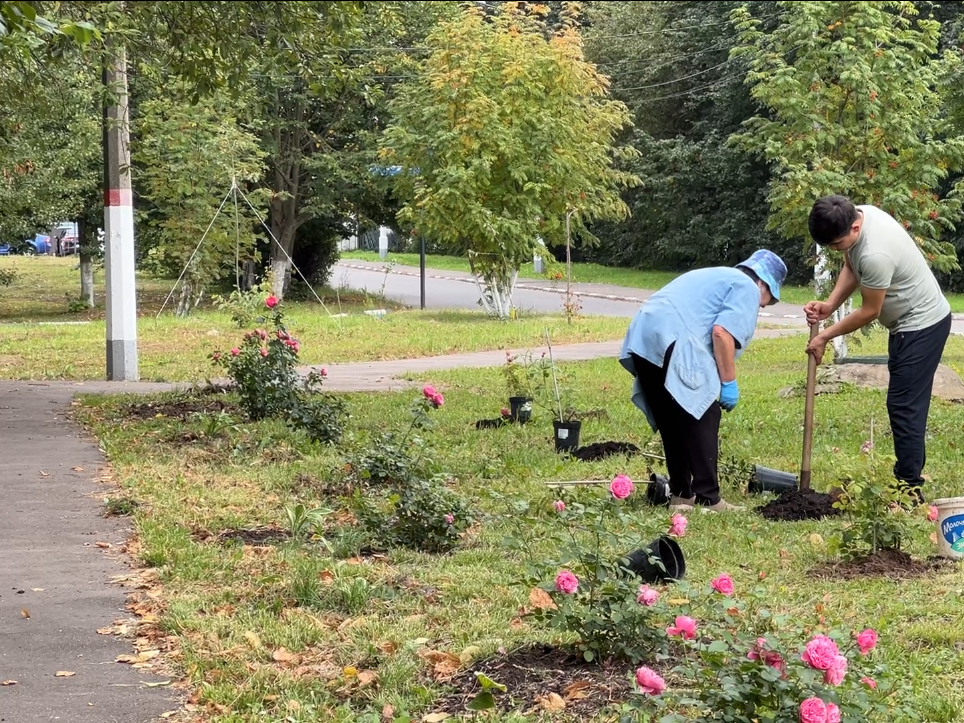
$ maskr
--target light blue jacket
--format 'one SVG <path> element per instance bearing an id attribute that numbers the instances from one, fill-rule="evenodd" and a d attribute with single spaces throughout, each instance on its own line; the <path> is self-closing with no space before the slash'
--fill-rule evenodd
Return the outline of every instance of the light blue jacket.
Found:
<path id="1" fill-rule="evenodd" d="M 665 354 L 670 345 L 675 344 L 667 371 L 665 387 L 682 408 L 695 418 L 699 419 L 720 395 L 721 384 L 712 346 L 712 330 L 715 325 L 723 327 L 734 337 L 736 344 L 736 358 L 740 357 L 754 335 L 760 306 L 760 292 L 756 283 L 743 271 L 730 267 L 714 267 L 692 271 L 680 276 L 655 294 L 643 305 L 631 321 L 620 352 L 619 362 L 634 376 L 632 401 L 645 414 L 652 429 L 657 432 L 657 425 L 645 399 L 634 369 L 631 354 L 635 354 L 660 367 L 664 365 Z"/>

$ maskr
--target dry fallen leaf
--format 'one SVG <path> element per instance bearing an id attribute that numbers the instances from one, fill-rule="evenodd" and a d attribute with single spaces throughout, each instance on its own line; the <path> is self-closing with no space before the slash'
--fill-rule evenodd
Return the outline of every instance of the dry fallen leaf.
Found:
<path id="1" fill-rule="evenodd" d="M 48 473 L 42 470 L 41 469 L 40 474 L 43 477 L 48 477 L 49 475 Z"/>
<path id="2" fill-rule="evenodd" d="M 165 681 L 154 682 L 150 682 L 140 681 L 146 687 L 151 688 L 167 686 L 171 684 L 170 679 Z"/>
<path id="3" fill-rule="evenodd" d="M 21 613 L 22 617 L 26 619 L 30 619 L 30 615 L 29 611 L 25 608 L 23 608 L 22 610 L 21 608 Z"/>
<path id="4" fill-rule="evenodd" d="M 111 543 L 102 541 L 99 541 L 95 543 L 96 547 L 103 549 L 108 549 L 112 547 Z"/>
<path id="5" fill-rule="evenodd" d="M 563 690 L 563 696 L 567 701 L 576 700 L 588 697 L 587 689 L 591 686 L 588 681 L 575 681 Z"/>
<path id="6" fill-rule="evenodd" d="M 459 670 L 462 664 L 458 656 L 451 653 L 440 651 L 428 651 L 423 654 L 424 658 L 433 664 L 433 673 L 436 680 L 441 681 L 451 677 Z"/>
<path id="7" fill-rule="evenodd" d="M 86 470 L 82 467 L 78 466 L 72 468 L 72 471 L 81 472 Z"/>
<path id="8" fill-rule="evenodd" d="M 275 651 L 272 655 L 273 660 L 280 663 L 291 663 L 297 665 L 300 661 L 300 656 L 289 651 L 282 647 Z"/>
<path id="9" fill-rule="evenodd" d="M 262 645 L 260 637 L 256 633 L 252 631 L 248 631 L 243 634 L 245 638 L 253 648 L 260 648 Z"/>
<path id="10" fill-rule="evenodd" d="M 5 680 L 1 682 L 0 681 L 0 686 L 4 686 L 4 687 L 16 685 L 18 681 L 14 680 Z"/>
<path id="11" fill-rule="evenodd" d="M 398 648 L 397 644 L 391 641 L 384 641 L 378 645 L 378 649 L 383 653 L 387 655 L 392 655 L 396 652 Z"/>
<path id="12" fill-rule="evenodd" d="M 382 716 L 385 720 L 390 721 L 394 720 L 394 709 L 391 705 L 387 704 L 382 708 Z"/>
<path id="13" fill-rule="evenodd" d="M 332 583 L 335 577 L 334 573 L 330 570 L 325 569 L 319 573 L 319 579 L 323 582 L 327 584 Z"/>
<path id="14" fill-rule="evenodd" d="M 369 670 L 363 670 L 358 673 L 358 683 L 360 687 L 365 687 L 371 684 L 377 680 L 377 673 Z"/>
<path id="15" fill-rule="evenodd" d="M 114 627 L 105 627 L 97 629 L 96 633 L 103 635 L 111 635 L 114 631 Z"/>
<path id="16" fill-rule="evenodd" d="M 55 673 L 55 677 L 71 677 L 75 675 L 76 673 L 72 671 L 58 671 Z"/>
<path id="17" fill-rule="evenodd" d="M 565 700 L 556 693 L 552 692 L 545 696 L 540 696 L 537 700 L 543 709 L 550 712 L 558 712 L 564 710 L 566 706 Z"/>
<path id="18" fill-rule="evenodd" d="M 422 723 L 440 723 L 446 720 L 451 716 L 447 713 L 433 713 L 427 715 L 422 718 Z"/>
<path id="19" fill-rule="evenodd" d="M 547 610 L 556 609 L 556 605 L 552 600 L 550 595 L 544 590 L 540 588 L 531 588 L 529 595 L 529 601 L 533 608 L 538 609 Z"/>
<path id="20" fill-rule="evenodd" d="M 461 663 L 466 665 L 472 662 L 481 652 L 481 648 L 478 646 L 468 646 L 458 655 Z"/>

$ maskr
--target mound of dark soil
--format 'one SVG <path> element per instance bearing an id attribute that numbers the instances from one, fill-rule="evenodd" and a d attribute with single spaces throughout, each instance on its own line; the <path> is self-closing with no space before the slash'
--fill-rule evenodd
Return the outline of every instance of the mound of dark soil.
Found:
<path id="1" fill-rule="evenodd" d="M 433 707 L 432 711 L 457 715 L 466 713 L 465 705 L 483 691 L 474 673 L 481 672 L 495 682 L 507 686 L 507 692 L 493 691 L 496 709 L 501 712 L 516 710 L 542 712 L 564 703 L 564 708 L 552 720 L 566 719 L 576 721 L 588 720 L 607 707 L 625 700 L 633 691 L 630 675 L 631 666 L 622 665 L 599 665 L 587 663 L 573 652 L 556 648 L 543 644 L 534 644 L 509 653 L 481 661 L 452 678 L 449 683 L 453 688 L 452 692 Z"/>
<path id="2" fill-rule="evenodd" d="M 570 453 L 572 457 L 581 461 L 595 461 L 603 459 L 610 456 L 619 455 L 630 455 L 640 451 L 639 447 L 631 443 L 609 441 L 592 444 L 577 448 Z"/>
<path id="3" fill-rule="evenodd" d="M 820 493 L 812 490 L 804 491 L 793 489 L 784 492 L 778 497 L 766 504 L 757 508 L 757 512 L 762 515 L 765 519 L 773 521 L 797 521 L 811 519 L 820 519 L 841 514 L 839 510 L 832 506 L 836 498 L 830 494 Z"/>
<path id="4" fill-rule="evenodd" d="M 954 567 L 954 562 L 946 558 L 935 556 L 920 560 L 915 559 L 905 552 L 894 550 L 881 550 L 875 553 L 845 561 L 823 563 L 810 570 L 811 577 L 849 580 L 868 577 L 884 577 L 897 580 L 915 579 L 933 573 L 948 571 Z"/>

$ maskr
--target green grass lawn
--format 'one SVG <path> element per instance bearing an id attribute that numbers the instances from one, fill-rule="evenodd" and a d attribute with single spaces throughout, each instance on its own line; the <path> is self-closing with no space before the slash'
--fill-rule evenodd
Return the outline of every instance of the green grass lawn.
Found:
<path id="1" fill-rule="evenodd" d="M 423 450 L 483 517 L 455 552 L 438 556 L 396 548 L 371 558 L 360 554 L 367 541 L 347 509 L 352 485 L 348 467 L 369 444 L 369 433 L 406 428 L 414 392 L 343 395 L 352 413 L 346 437 L 337 447 L 313 446 L 278 422 L 248 422 L 229 406 L 230 420 L 202 412 L 212 398 L 158 397 L 187 400 L 201 414 L 130 412 L 131 397 L 88 397 L 75 411 L 104 445 L 119 489 L 109 492 L 111 510 L 131 509 L 138 538 L 129 549 L 144 567 L 152 598 L 142 597 L 144 609 L 158 618 L 137 634 L 170 636 L 177 646 L 168 664 L 195 689 L 199 719 L 219 723 L 302 721 L 417 721 L 437 710 L 450 685 L 430 674 L 440 658 L 459 669 L 534 641 L 557 645 L 570 640 L 518 615 L 528 603 L 527 590 L 512 583 L 525 571 L 526 555 L 508 551 L 501 540 L 510 529 L 492 492 L 520 496 L 547 513 L 553 496 L 547 481 L 610 478 L 622 472 L 638 482 L 647 479 L 651 462 L 639 456 L 580 463 L 553 451 L 550 413 L 537 407 L 530 425 L 478 431 L 473 421 L 497 416 L 507 397 L 498 369 L 470 369 L 422 376 L 445 394 L 445 405 L 432 415 L 435 428 L 418 434 Z M 702 585 L 722 571 L 732 575 L 738 590 L 763 585 L 772 607 L 815 631 L 825 624 L 876 628 L 881 637 L 877 654 L 914 688 L 912 704 L 923 722 L 948 723 L 964 719 L 964 619 L 960 614 L 964 588 L 960 566 L 914 581 L 870 578 L 838 582 L 810 576 L 811 568 L 831 557 L 825 544 L 844 522 L 840 519 L 787 523 L 768 522 L 752 511 L 761 501 L 727 481 L 724 496 L 751 509 L 724 515 L 690 514 L 684 546 L 688 579 Z M 742 400 L 734 412 L 723 415 L 721 438 L 723 457 L 794 472 L 799 469 L 804 400 L 778 397 L 779 389 L 805 380 L 799 338 L 755 341 L 738 364 Z M 873 419 L 879 453 L 891 450 L 884 392 L 849 390 L 816 399 L 813 486 L 826 491 L 846 467 L 858 462 Z M 657 453 L 661 447 L 629 400 L 629 378 L 614 359 L 564 365 L 566 401 L 580 409 L 606 409 L 607 417 L 584 421 L 581 442 L 625 441 Z M 934 401 L 928 437 L 928 497 L 961 495 L 959 442 L 964 426 L 960 406 Z M 314 543 L 231 544 L 218 534 L 264 526 L 287 530 L 286 508 L 297 503 L 331 508 L 330 551 Z M 916 557 L 933 555 L 932 525 L 921 508 L 909 517 L 904 549 Z M 636 501 L 634 511 L 642 543 L 668 523 L 668 512 Z M 479 720 L 516 721 L 557 720 L 614 721 L 610 714 L 570 718 L 525 710 Z M 951 338 L 944 362 L 964 372 L 964 339 Z M 887 340 L 880 333 L 865 342 L 860 354 L 881 353 Z M 536 534 L 527 553 L 537 557 L 551 552 Z"/>
<path id="2" fill-rule="evenodd" d="M 573 263 L 572 268 L 573 282 L 580 282 L 622 286 L 635 289 L 658 290 L 677 277 L 679 273 L 610 267 L 589 263 Z M 426 267 L 444 270 L 470 272 L 467 258 L 439 255 L 426 255 Z M 782 290 L 782 302 L 802 305 L 813 299 L 812 288 L 786 285 Z M 531 264 L 526 264 L 519 272 L 520 279 L 541 279 L 552 278 L 554 274 L 565 272 L 565 264 L 555 264 L 543 274 L 537 274 Z M 419 267 L 419 255 L 415 253 L 391 253 L 384 262 Z M 352 251 L 341 253 L 345 260 L 355 259 L 376 262 L 380 261 L 377 252 Z M 964 313 L 964 294 L 948 293 L 947 297 L 954 313 Z M 859 306 L 860 296 L 859 290 L 853 298 L 853 303 Z"/>
<path id="3" fill-rule="evenodd" d="M 533 315 L 501 323 L 475 311 L 426 311 L 402 309 L 383 300 L 344 290 L 318 289 L 324 305 L 315 300 L 284 302 L 290 331 L 302 341 L 301 361 L 305 364 L 377 361 L 542 345 L 546 326 L 557 344 L 620 339 L 625 332 L 625 319 L 581 317 L 568 324 L 563 314 Z M 79 292 L 79 275 L 72 259 L 0 257 L 0 269 L 16 269 L 19 278 L 9 286 L 0 286 L 0 379 L 103 380 L 105 372 L 103 274 L 97 275 L 97 309 L 68 312 L 69 303 Z M 206 358 L 212 351 L 229 349 L 238 344 L 244 332 L 207 301 L 185 319 L 173 316 L 170 302 L 161 317 L 157 316 L 174 283 L 141 276 L 137 277 L 139 372 L 145 381 L 200 381 L 217 373 Z M 391 313 L 379 319 L 361 313 L 371 308 L 388 308 Z M 351 315 L 337 319 L 342 311 Z"/>

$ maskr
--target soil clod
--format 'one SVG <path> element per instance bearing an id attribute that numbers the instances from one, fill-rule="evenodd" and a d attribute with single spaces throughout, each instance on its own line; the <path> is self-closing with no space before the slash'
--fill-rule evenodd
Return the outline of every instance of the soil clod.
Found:
<path id="1" fill-rule="evenodd" d="M 757 512 L 769 521 L 796 521 L 836 516 L 840 514 L 840 510 L 833 507 L 836 498 L 832 495 L 811 490 L 804 491 L 795 489 L 791 489 L 784 492 L 779 496 L 763 506 L 757 508 Z"/>
<path id="2" fill-rule="evenodd" d="M 572 457 L 581 461 L 595 461 L 603 459 L 610 456 L 621 455 L 629 455 L 637 453 L 640 451 L 639 447 L 631 443 L 611 441 L 607 441 L 592 444 L 576 448 L 570 452 Z"/>

